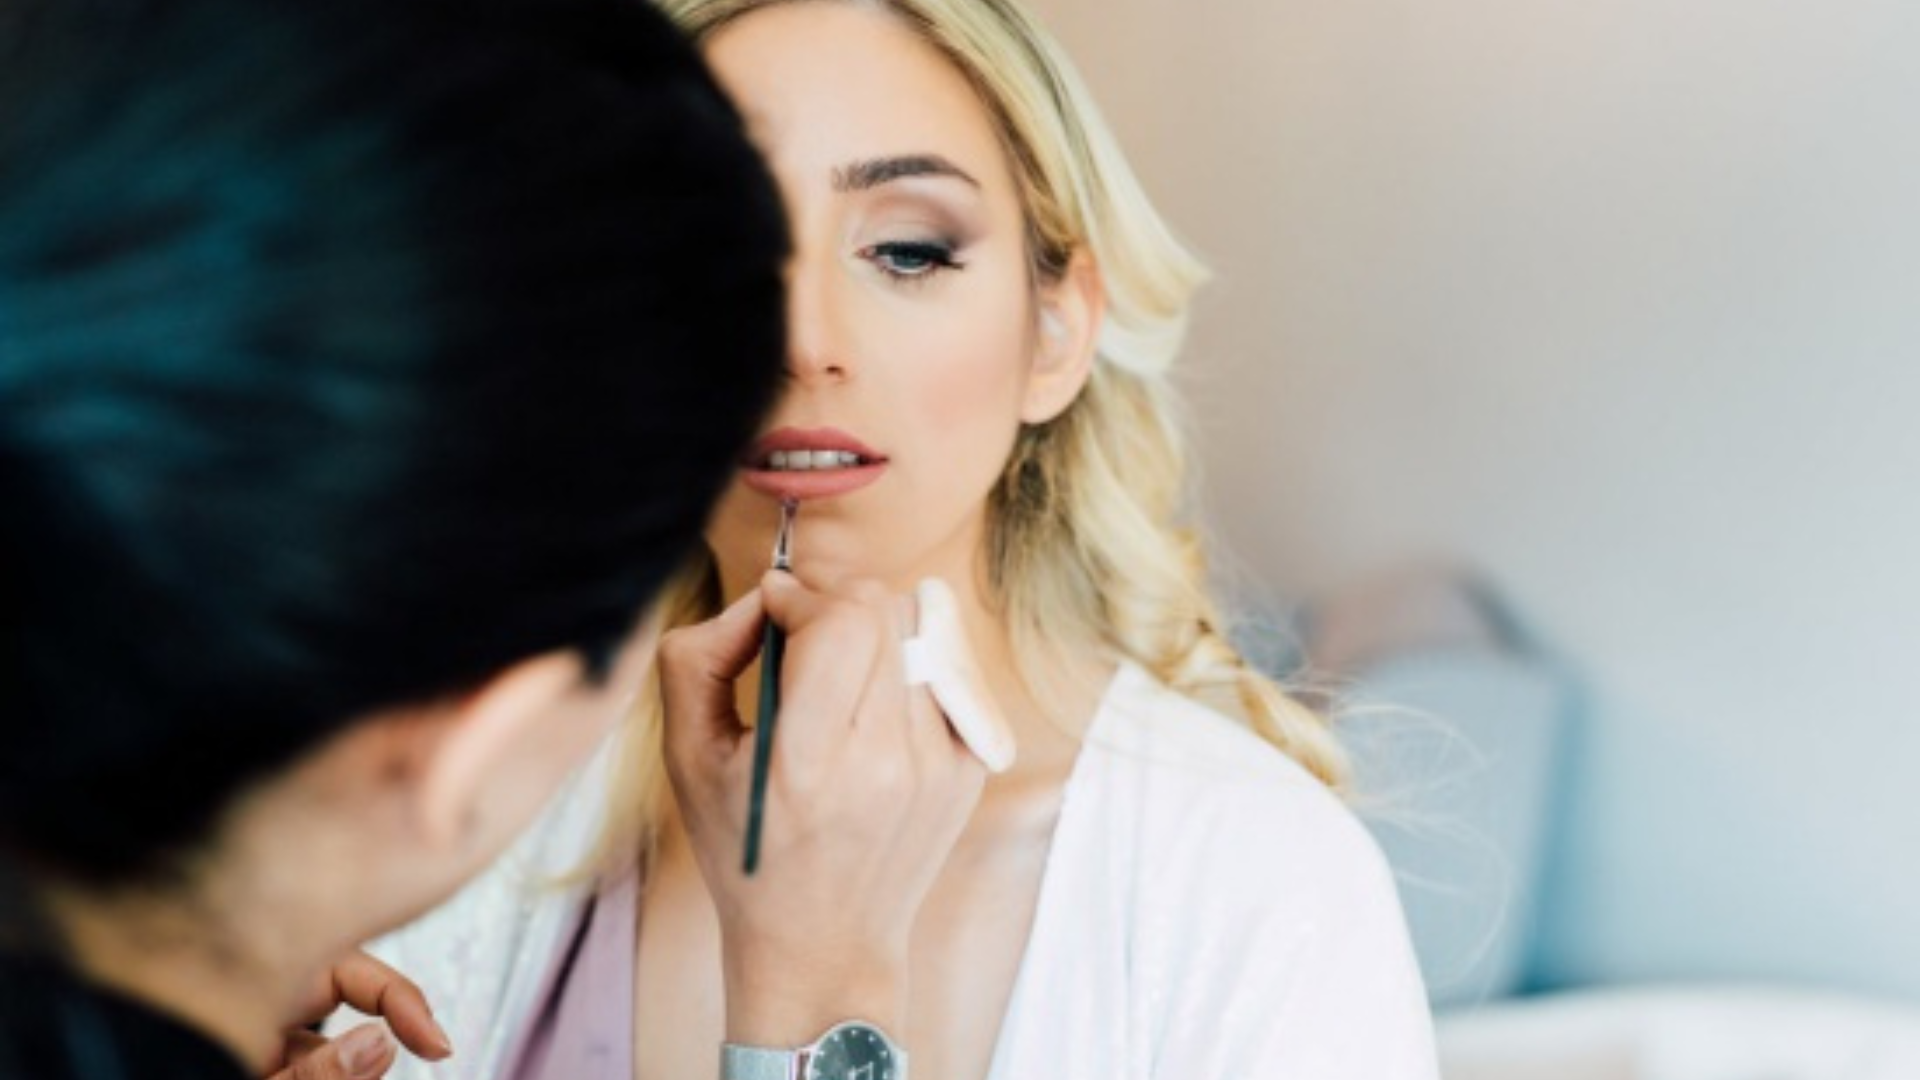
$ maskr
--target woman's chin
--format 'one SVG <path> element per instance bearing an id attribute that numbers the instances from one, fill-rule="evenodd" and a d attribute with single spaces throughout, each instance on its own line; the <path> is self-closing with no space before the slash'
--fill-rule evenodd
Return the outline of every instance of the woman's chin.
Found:
<path id="1" fill-rule="evenodd" d="M 796 531 L 792 571 L 802 584 L 813 590 L 832 593 L 860 581 L 875 581 L 894 590 L 910 588 L 920 576 L 903 571 L 886 560 L 864 558 L 857 553 L 808 554 L 800 546 L 805 539 Z M 728 602 L 754 587 L 771 566 L 771 547 L 766 558 L 729 558 L 720 554 L 721 582 Z"/>
<path id="2" fill-rule="evenodd" d="M 793 571 L 802 583 L 814 590 L 831 593 L 861 581 L 876 582 L 896 590 L 902 587 L 897 573 L 872 561 L 841 558 L 826 558 L 807 560 L 796 558 Z"/>

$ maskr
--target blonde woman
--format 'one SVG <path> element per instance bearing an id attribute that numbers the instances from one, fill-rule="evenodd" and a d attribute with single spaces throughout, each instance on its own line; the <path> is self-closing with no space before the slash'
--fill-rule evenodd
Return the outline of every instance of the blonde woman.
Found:
<path id="1" fill-rule="evenodd" d="M 1435 1075 L 1426 1005 L 1387 868 L 1340 798 L 1344 763 L 1323 721 L 1247 666 L 1222 636 L 1193 535 L 1182 525 L 1183 451 L 1167 381 L 1201 269 L 1154 212 L 1059 48 L 1010 0 L 667 0 L 743 113 L 780 183 L 793 231 L 787 389 L 708 528 L 706 552 L 670 593 L 672 620 L 696 623 L 760 587 L 783 499 L 800 499 L 793 570 L 807 584 L 830 590 L 868 579 L 903 593 L 930 576 L 950 585 L 989 688 L 1018 736 L 1018 762 L 993 780 L 899 948 L 911 994 L 889 1030 L 922 1080 L 1130 1077 L 1394 1080 Z M 577 895 L 537 889 L 521 864 L 387 947 L 387 956 L 423 982 L 455 1032 L 472 1031 L 468 1075 L 536 1080 L 711 1077 L 724 1028 L 723 955 L 706 873 L 739 873 L 695 861 L 661 764 L 658 695 L 647 695 L 613 756 L 611 781 L 590 776 L 526 843 L 525 861 L 552 871 L 580 857 L 588 834 L 602 835 L 597 882 Z M 858 895 L 858 882 L 819 881 L 819 895 Z M 740 680 L 740 711 L 752 716 L 755 678 Z"/>

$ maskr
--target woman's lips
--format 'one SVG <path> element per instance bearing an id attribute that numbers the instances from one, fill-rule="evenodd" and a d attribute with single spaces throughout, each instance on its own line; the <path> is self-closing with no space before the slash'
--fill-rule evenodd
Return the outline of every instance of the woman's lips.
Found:
<path id="1" fill-rule="evenodd" d="M 749 488 L 776 499 L 802 501 L 832 497 L 846 494 L 866 486 L 879 478 L 886 468 L 884 462 L 827 470 L 800 472 L 783 472 L 759 469 L 743 469 L 742 479 Z"/>
<path id="2" fill-rule="evenodd" d="M 742 480 L 752 489 L 778 499 L 807 500 L 843 495 L 872 483 L 886 471 L 887 459 L 847 433 L 832 428 L 812 429 L 780 428 L 756 440 L 742 457 Z M 805 467 L 794 466 L 795 459 L 805 459 Z"/>

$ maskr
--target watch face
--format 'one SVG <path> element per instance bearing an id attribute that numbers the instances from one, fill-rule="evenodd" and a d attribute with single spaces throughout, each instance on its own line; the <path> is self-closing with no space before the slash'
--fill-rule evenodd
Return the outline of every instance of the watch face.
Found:
<path id="1" fill-rule="evenodd" d="M 836 1027 L 816 1043 L 808 1063 L 806 1080 L 901 1080 L 901 1069 L 891 1046 L 883 1034 L 867 1024 L 848 1023 Z"/>

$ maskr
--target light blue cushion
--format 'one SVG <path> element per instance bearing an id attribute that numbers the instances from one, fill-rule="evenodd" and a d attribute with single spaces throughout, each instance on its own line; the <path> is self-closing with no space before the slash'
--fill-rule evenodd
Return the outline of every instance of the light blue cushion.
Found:
<path id="1" fill-rule="evenodd" d="M 1349 698 L 1339 729 L 1355 760 L 1357 806 L 1394 867 L 1424 975 L 1436 1008 L 1459 1007 L 1513 994 L 1523 988 L 1543 856 L 1555 809 L 1553 782 L 1570 715 L 1570 683 L 1545 663 L 1482 647 L 1400 654 L 1367 671 Z"/>

